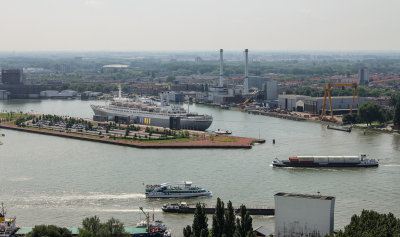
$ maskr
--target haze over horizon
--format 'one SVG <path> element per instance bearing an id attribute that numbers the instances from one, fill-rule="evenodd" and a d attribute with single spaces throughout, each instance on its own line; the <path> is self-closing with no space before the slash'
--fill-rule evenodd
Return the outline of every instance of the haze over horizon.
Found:
<path id="1" fill-rule="evenodd" d="M 325 1 L 315 0 L 284 0 L 280 1 L 268 0 L 221 0 L 217 1 L 207 0 L 151 0 L 147 1 L 129 0 L 36 0 L 1 0 L 0 5 L 2 12 L 0 16 L 0 28 L 2 29 L 0 51 L 158 51 L 171 51 L 175 50 L 194 51 L 222 48 L 229 50 L 240 50 L 247 48 L 254 50 L 333 51 L 381 51 L 400 50 L 400 16 L 397 12 L 400 7 L 400 1 L 388 0 L 383 2 L 371 0 L 329 0 Z"/>

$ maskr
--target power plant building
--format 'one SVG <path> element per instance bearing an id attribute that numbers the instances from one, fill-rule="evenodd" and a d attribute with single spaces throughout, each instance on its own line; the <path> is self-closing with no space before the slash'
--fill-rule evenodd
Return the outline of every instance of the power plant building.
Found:
<path id="1" fill-rule="evenodd" d="M 264 99 L 267 100 L 276 100 L 278 97 L 278 90 L 277 83 L 276 81 L 271 79 L 272 78 L 260 77 L 249 77 L 248 80 L 248 87 L 251 88 L 255 88 L 260 91 L 264 91 Z"/>
<path id="2" fill-rule="evenodd" d="M 278 193 L 274 195 L 275 203 L 275 232 L 274 236 L 279 237 L 298 237 L 309 236 L 322 237 L 328 234 L 329 235 L 333 234 L 334 224 L 334 215 L 335 197 L 329 196 L 282 193 Z"/>

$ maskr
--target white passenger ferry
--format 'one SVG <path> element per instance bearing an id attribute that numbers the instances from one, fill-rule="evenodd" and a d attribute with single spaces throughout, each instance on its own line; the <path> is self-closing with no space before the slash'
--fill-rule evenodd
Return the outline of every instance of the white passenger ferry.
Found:
<path id="1" fill-rule="evenodd" d="M 146 198 L 186 198 L 206 196 L 212 196 L 212 192 L 199 187 L 192 186 L 192 181 L 181 181 L 179 182 L 171 182 L 153 185 L 146 185 Z"/>

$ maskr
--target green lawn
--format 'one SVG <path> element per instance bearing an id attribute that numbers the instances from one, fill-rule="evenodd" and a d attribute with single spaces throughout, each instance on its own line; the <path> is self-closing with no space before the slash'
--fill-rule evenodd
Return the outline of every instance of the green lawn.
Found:
<path id="1" fill-rule="evenodd" d="M 167 139 L 159 139 L 147 140 L 145 139 L 141 140 L 137 139 L 135 140 L 131 139 L 119 138 L 115 138 L 116 141 L 117 140 L 127 141 L 134 142 L 151 143 L 161 143 L 176 142 L 180 142 L 195 141 L 199 139 L 189 138 L 185 138 Z M 111 140 L 115 140 L 114 139 L 110 138 Z"/>
<path id="2" fill-rule="evenodd" d="M 10 119 L 15 120 L 19 118 L 25 118 L 29 116 L 30 115 L 18 113 L 0 113 L 0 118 L 12 118 Z"/>
<path id="3" fill-rule="evenodd" d="M 215 136 L 214 141 L 227 142 L 236 142 L 237 140 L 236 138 L 230 137 L 224 137 L 218 138 L 220 137 L 216 137 Z"/>

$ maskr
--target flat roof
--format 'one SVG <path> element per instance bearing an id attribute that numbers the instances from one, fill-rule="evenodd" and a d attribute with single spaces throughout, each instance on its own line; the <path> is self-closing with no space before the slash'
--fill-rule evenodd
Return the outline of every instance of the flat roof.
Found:
<path id="1" fill-rule="evenodd" d="M 130 65 L 116 64 L 111 64 L 109 65 L 104 65 L 103 68 L 128 68 L 129 66 Z"/>
<path id="2" fill-rule="evenodd" d="M 301 194 L 289 193 L 279 192 L 281 193 L 276 193 L 275 196 L 293 197 L 302 198 L 316 199 L 327 200 L 332 200 L 336 198 L 332 196 L 330 196 L 315 195 L 305 194 Z"/>

